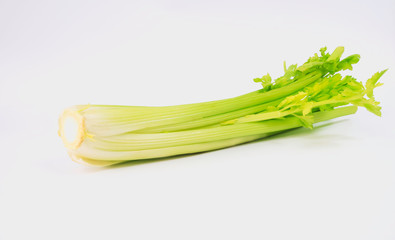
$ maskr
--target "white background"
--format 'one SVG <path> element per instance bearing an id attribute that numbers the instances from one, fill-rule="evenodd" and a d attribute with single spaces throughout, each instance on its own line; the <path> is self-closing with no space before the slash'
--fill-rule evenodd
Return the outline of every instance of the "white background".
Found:
<path id="1" fill-rule="evenodd" d="M 226 239 L 372 239 L 395 240 L 395 165 L 394 161 L 395 45 L 395 4 L 394 0 L 366 1 L 248 1 L 14 1 L 0 0 L 0 239 Z M 379 70 L 390 68 L 381 80 L 386 84 L 376 91 L 376 98 L 382 102 L 383 117 L 379 118 L 362 109 L 355 115 L 346 117 L 314 130 L 301 129 L 261 141 L 213 152 L 148 162 L 133 163 L 107 168 L 88 167 L 71 162 L 57 134 L 57 118 L 64 108 L 76 104 L 164 105 L 206 101 L 236 96 L 260 88 L 252 79 L 270 72 L 273 77 L 281 75 L 283 59 L 290 63 L 302 63 L 323 45 L 332 50 L 340 44 L 346 47 L 345 55 L 359 53 L 362 57 L 352 75 L 363 81 Z"/>

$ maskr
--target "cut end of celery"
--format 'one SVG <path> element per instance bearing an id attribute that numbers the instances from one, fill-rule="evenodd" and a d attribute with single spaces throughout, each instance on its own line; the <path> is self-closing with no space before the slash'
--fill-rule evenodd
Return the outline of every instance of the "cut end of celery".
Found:
<path id="1" fill-rule="evenodd" d="M 85 127 L 84 120 L 83 116 L 74 110 L 68 109 L 64 111 L 59 119 L 59 128 L 58 133 L 62 140 L 65 146 L 69 149 L 76 149 L 80 146 L 83 141 L 85 137 Z"/>

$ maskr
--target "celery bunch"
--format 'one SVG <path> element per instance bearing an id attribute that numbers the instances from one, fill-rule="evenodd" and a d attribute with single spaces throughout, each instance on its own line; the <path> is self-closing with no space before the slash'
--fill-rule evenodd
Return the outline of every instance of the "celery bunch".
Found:
<path id="1" fill-rule="evenodd" d="M 292 65 L 288 67 L 284 64 L 284 75 L 274 80 L 268 75 L 253 80 L 262 84 L 262 89 L 236 97 L 222 100 L 192 104 L 158 107 L 103 105 L 80 105 L 71 107 L 65 110 L 59 120 L 59 133 L 72 159 L 79 162 L 103 166 L 134 160 L 155 158 L 214 150 L 248 142 L 290 129 L 301 127 L 312 128 L 315 123 L 355 113 L 358 107 L 364 107 L 369 111 L 379 116 L 381 108 L 373 95 L 373 89 L 382 84 L 377 82 L 386 70 L 374 74 L 364 85 L 351 76 L 342 76 L 338 71 L 354 69 L 352 65 L 359 61 L 360 56 L 356 54 L 340 59 L 345 48 L 339 47 L 331 54 L 327 53 L 326 48 L 321 48 L 320 53 L 309 58 L 302 66 Z"/>

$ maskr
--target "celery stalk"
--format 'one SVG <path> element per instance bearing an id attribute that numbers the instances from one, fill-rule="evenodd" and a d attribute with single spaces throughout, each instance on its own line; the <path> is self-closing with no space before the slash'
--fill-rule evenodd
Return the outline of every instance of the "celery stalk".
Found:
<path id="1" fill-rule="evenodd" d="M 379 104 L 373 97 L 373 89 L 382 84 L 377 81 L 386 71 L 378 72 L 365 85 L 350 76 L 342 76 L 337 72 L 348 69 L 352 71 L 352 64 L 359 62 L 359 55 L 352 55 L 340 60 L 345 48 L 339 47 L 331 54 L 326 53 L 326 48 L 320 49 L 321 57 L 316 54 L 301 66 L 292 65 L 287 68 L 284 63 L 284 75 L 272 81 L 269 74 L 253 80 L 262 84 L 263 89 L 232 98 L 208 102 L 172 106 L 156 107 L 108 105 L 78 105 L 65 110 L 59 120 L 59 133 L 72 159 L 79 162 L 93 165 L 104 166 L 132 160 L 147 159 L 207 151 L 223 148 L 251 141 L 265 137 L 287 130 L 297 128 L 302 126 L 312 128 L 314 123 L 328 120 L 355 113 L 358 106 L 363 107 L 377 115 L 381 114 Z M 68 134 L 70 127 L 72 135 Z M 353 106 L 339 107 L 347 105 Z"/>

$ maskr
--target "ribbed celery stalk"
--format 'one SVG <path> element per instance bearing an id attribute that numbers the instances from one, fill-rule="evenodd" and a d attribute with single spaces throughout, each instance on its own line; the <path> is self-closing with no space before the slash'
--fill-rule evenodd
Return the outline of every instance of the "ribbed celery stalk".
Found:
<path id="1" fill-rule="evenodd" d="M 59 133 L 72 159 L 85 163 L 104 166 L 131 160 L 157 158 L 183 154 L 200 152 L 223 148 L 251 141 L 290 129 L 303 126 L 311 128 L 314 123 L 327 120 L 346 115 L 355 113 L 359 105 L 380 116 L 380 107 L 373 97 L 373 88 L 380 86 L 377 82 L 385 71 L 379 72 L 369 79 L 365 86 L 350 76 L 343 77 L 337 72 L 347 69 L 352 70 L 352 64 L 358 63 L 359 55 L 352 55 L 340 61 L 344 48 L 339 46 L 332 54 L 326 53 L 326 48 L 320 50 L 321 56 L 316 54 L 301 66 L 292 65 L 288 67 L 284 66 L 284 75 L 272 81 L 269 74 L 253 80 L 262 83 L 263 89 L 232 98 L 208 102 L 182 105 L 158 107 L 103 105 L 78 105 L 65 110 L 59 120 Z M 349 104 L 355 106 L 338 107 Z"/>
<path id="2" fill-rule="evenodd" d="M 211 116 L 234 111 L 265 103 L 287 96 L 316 81 L 324 74 L 319 71 L 307 75 L 295 82 L 283 87 L 267 92 L 256 91 L 238 97 L 222 100 L 193 104 L 161 107 L 119 106 L 104 107 L 102 106 L 76 106 L 74 109 L 78 111 L 82 110 L 86 119 L 88 120 L 86 126 L 88 130 L 96 133 L 97 135 L 106 136 L 150 128 L 173 124 L 177 124 L 196 120 Z"/>

